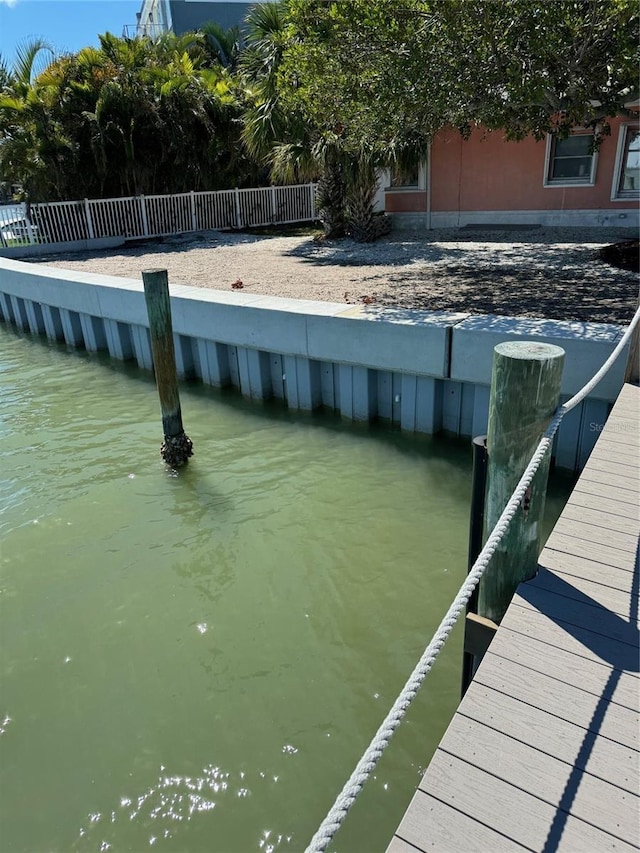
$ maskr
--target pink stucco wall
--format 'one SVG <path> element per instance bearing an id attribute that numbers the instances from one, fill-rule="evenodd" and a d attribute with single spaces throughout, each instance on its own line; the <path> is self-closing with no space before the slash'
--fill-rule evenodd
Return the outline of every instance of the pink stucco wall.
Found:
<path id="1" fill-rule="evenodd" d="M 404 190 L 395 192 L 388 190 L 385 193 L 385 208 L 386 212 L 425 212 L 427 209 L 427 194 L 425 190 L 419 191 Z"/>
<path id="2" fill-rule="evenodd" d="M 599 150 L 594 187 L 544 187 L 545 143 L 528 138 L 521 142 L 507 142 L 502 131 L 489 132 L 481 130 L 474 131 L 468 141 L 464 141 L 455 129 L 446 129 L 437 134 L 431 148 L 431 211 L 531 210 L 562 210 L 613 209 L 620 210 L 637 208 L 637 201 L 629 200 L 614 202 L 610 199 L 619 128 L 624 119 L 617 118 L 610 120 L 612 134 L 604 139 Z"/>

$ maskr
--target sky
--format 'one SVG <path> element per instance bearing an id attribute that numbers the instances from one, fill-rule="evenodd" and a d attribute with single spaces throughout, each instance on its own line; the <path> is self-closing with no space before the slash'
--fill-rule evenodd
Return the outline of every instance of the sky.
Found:
<path id="1" fill-rule="evenodd" d="M 59 51 L 76 51 L 86 46 L 98 44 L 98 34 L 110 31 L 118 36 L 122 35 L 123 26 L 135 24 L 137 12 L 142 5 L 141 0 L 0 0 L 0 52 L 10 66 L 13 62 L 15 47 L 26 39 L 40 36 L 48 41 Z"/>

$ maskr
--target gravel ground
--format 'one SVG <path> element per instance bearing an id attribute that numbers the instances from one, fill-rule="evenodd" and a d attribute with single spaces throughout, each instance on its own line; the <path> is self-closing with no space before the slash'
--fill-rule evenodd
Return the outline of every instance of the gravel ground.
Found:
<path id="1" fill-rule="evenodd" d="M 36 260 L 56 267 L 137 278 L 144 268 L 168 268 L 170 282 L 226 290 L 240 279 L 245 293 L 353 303 L 368 302 L 387 306 L 586 321 L 625 322 L 632 317 L 639 295 L 637 274 L 612 267 L 597 259 L 597 250 L 605 244 L 636 237 L 634 229 L 517 228 L 509 229 L 438 229 L 426 233 L 395 233 L 373 244 L 359 244 L 349 240 L 323 242 L 309 231 L 280 236 L 222 232 L 196 233 L 114 250 L 45 256 Z"/>

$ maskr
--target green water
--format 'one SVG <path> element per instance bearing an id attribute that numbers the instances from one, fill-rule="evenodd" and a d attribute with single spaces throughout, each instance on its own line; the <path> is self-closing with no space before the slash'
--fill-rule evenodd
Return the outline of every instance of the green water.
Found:
<path id="1" fill-rule="evenodd" d="M 183 415 L 197 452 L 188 469 L 174 476 L 161 464 L 158 402 L 153 381 L 139 371 L 0 328 L 0 523 L 1 547 L 0 848 L 3 853 L 157 849 L 185 853 L 303 850 L 387 711 L 455 593 L 465 571 L 470 464 L 468 443 L 407 439 L 391 428 L 345 426 L 333 415 L 299 416 L 276 404 L 264 407 L 245 403 L 236 395 L 193 386 L 182 390 Z M 455 633 L 332 849 L 369 852 L 384 849 L 458 701 L 461 634 Z M 550 502 L 550 517 L 559 512 L 562 489 Z"/>

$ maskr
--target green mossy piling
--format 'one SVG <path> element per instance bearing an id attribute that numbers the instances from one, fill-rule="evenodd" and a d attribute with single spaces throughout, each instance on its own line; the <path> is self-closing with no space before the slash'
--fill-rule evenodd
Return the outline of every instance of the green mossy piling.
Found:
<path id="1" fill-rule="evenodd" d="M 149 323 L 151 345 L 155 375 L 160 401 L 164 439 L 161 449 L 161 456 L 166 463 L 174 468 L 184 466 L 193 454 L 193 445 L 183 428 L 176 367 L 167 270 L 143 270 L 142 276 Z"/>
<path id="2" fill-rule="evenodd" d="M 565 353 L 561 347 L 537 342 L 509 342 L 495 346 L 493 364 L 487 442 L 488 461 L 484 537 L 485 541 L 498 520 L 529 462 L 559 403 L 560 387 Z M 548 452 L 536 475 L 519 511 L 499 545 L 480 584 L 478 614 L 499 624 L 519 583 L 531 579 L 537 573 L 542 519 L 544 511 L 550 456 Z"/>

